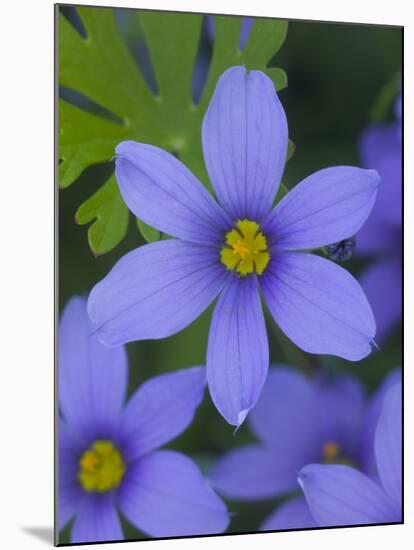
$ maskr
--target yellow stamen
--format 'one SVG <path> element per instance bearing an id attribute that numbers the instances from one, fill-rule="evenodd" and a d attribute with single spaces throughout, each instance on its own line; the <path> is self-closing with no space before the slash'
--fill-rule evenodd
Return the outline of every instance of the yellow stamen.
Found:
<path id="1" fill-rule="evenodd" d="M 99 462 L 98 458 L 95 452 L 93 451 L 86 451 L 82 456 L 80 460 L 80 465 L 82 470 L 86 472 L 93 472 L 98 464 Z"/>
<path id="2" fill-rule="evenodd" d="M 245 276 L 254 272 L 260 275 L 263 273 L 270 259 L 270 255 L 268 251 L 266 236 L 260 231 L 259 225 L 255 222 L 246 219 L 240 220 L 236 223 L 236 228 L 226 234 L 226 242 L 221 251 L 221 261 L 229 270 L 234 270 L 242 276 Z"/>
<path id="3" fill-rule="evenodd" d="M 343 454 L 343 450 L 339 444 L 333 441 L 327 441 L 324 445 L 322 449 L 322 462 L 325 464 L 342 464 L 352 466 L 356 466 L 356 463 L 350 458 Z"/>
<path id="4" fill-rule="evenodd" d="M 79 461 L 80 468 L 78 474 L 79 481 L 83 489 L 88 492 L 105 492 L 113 489 L 119 486 L 125 472 L 125 466 L 121 454 L 111 441 L 101 440 L 96 440 L 92 446 L 83 453 Z"/>
<path id="5" fill-rule="evenodd" d="M 324 461 L 330 463 L 334 461 L 340 456 L 341 450 L 340 446 L 335 442 L 331 441 L 329 441 L 324 444 L 322 451 L 322 453 Z"/>
<path id="6" fill-rule="evenodd" d="M 233 248 L 236 254 L 237 253 L 238 254 L 244 259 L 248 253 L 249 250 L 248 249 L 247 245 L 240 239 L 233 244 Z"/>

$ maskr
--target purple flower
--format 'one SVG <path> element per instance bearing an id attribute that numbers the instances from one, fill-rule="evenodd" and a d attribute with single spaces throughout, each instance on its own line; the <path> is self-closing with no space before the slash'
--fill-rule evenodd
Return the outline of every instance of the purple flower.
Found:
<path id="1" fill-rule="evenodd" d="M 388 335 L 401 318 L 402 306 L 402 172 L 401 117 L 401 104 L 397 102 L 396 111 L 398 118 L 397 122 L 371 125 L 363 134 L 360 143 L 360 152 L 364 167 L 376 169 L 381 177 L 381 184 L 375 206 L 364 227 L 357 235 L 357 250 L 364 256 L 373 256 L 376 261 L 361 275 L 361 283 L 373 308 L 377 326 L 377 337 L 379 341 Z"/>
<path id="2" fill-rule="evenodd" d="M 372 466 L 373 428 L 377 424 L 385 390 L 401 376 L 398 370 L 389 376 L 371 401 L 367 405 L 361 384 L 352 378 L 344 377 L 331 381 L 319 377 L 311 380 L 295 370 L 284 366 L 271 367 L 261 398 L 251 412 L 247 422 L 260 443 L 236 448 L 217 461 L 210 473 L 211 484 L 223 496 L 234 500 L 251 501 L 295 493 L 298 489 L 297 478 L 299 471 L 305 466 L 314 462 L 351 464 L 367 470 L 373 476 L 377 475 Z M 311 527 L 317 525 L 303 496 L 297 496 L 278 507 L 261 526 L 261 530 L 276 530 Z"/>
<path id="3" fill-rule="evenodd" d="M 395 384 L 386 392 L 375 434 L 375 455 L 379 480 L 375 481 L 355 469 L 345 465 L 324 465 L 310 464 L 301 470 L 299 480 L 317 524 L 322 526 L 333 525 L 350 525 L 401 522 L 402 518 L 402 417 L 401 384 Z"/>
<path id="4" fill-rule="evenodd" d="M 196 367 L 155 377 L 144 383 L 124 405 L 128 373 L 127 356 L 123 347 L 107 348 L 93 336 L 86 310 L 86 300 L 73 297 L 62 314 L 59 332 L 59 402 L 61 414 L 59 421 L 59 489 L 58 512 L 59 528 L 63 528 L 70 519 L 74 518 L 71 534 L 72 543 L 116 540 L 124 538 L 117 509 L 121 510 L 128 520 L 140 530 L 154 537 L 219 533 L 226 529 L 228 522 L 226 507 L 205 481 L 197 467 L 189 458 L 179 452 L 157 449 L 181 433 L 191 422 L 204 393 L 205 381 L 204 368 Z"/>
<path id="5" fill-rule="evenodd" d="M 342 240 L 356 233 L 369 214 L 375 201 L 379 179 L 375 171 L 343 166 L 324 169 L 308 177 L 294 188 L 273 208 L 286 160 L 288 136 L 286 117 L 271 80 L 259 71 L 246 72 L 245 67 L 232 67 L 221 76 L 203 122 L 202 141 L 206 166 L 220 206 L 190 171 L 175 157 L 154 146 L 128 141 L 117 146 L 116 175 L 123 198 L 133 213 L 150 225 L 175 238 L 143 246 L 125 255 L 105 278 L 95 286 L 89 297 L 88 312 L 100 339 L 109 346 L 136 340 L 165 338 L 181 330 L 193 321 L 219 296 L 212 318 L 207 351 L 207 378 L 212 399 L 223 417 L 231 424 L 239 426 L 259 397 L 267 375 L 269 360 L 268 343 L 260 297 L 260 289 L 276 323 L 294 343 L 309 353 L 334 354 L 356 362 L 370 353 L 376 326 L 371 309 L 359 284 L 349 273 L 331 261 L 304 251 Z"/>

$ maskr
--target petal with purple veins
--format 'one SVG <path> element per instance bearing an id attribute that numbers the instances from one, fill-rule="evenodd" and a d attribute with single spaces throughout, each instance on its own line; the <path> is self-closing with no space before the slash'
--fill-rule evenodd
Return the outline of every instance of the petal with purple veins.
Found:
<path id="1" fill-rule="evenodd" d="M 215 298 L 223 286 L 228 276 L 223 265 L 219 261 L 219 253 L 215 248 L 176 240 L 167 240 L 143 246 L 127 254 L 119 261 L 105 278 L 92 289 L 88 303 L 88 311 L 92 324 L 100 339 L 107 345 L 117 345 L 135 340 L 164 338 L 179 332 L 197 318 Z"/>
<path id="2" fill-rule="evenodd" d="M 335 355 L 353 361 L 361 360 L 371 352 L 371 344 L 375 335 L 375 323 L 371 308 L 359 284 L 346 270 L 330 261 L 315 255 L 298 252 L 279 252 L 274 255 L 261 279 L 263 294 L 274 319 L 281 329 L 295 344 L 308 353 Z"/>
<path id="3" fill-rule="evenodd" d="M 102 542 L 115 541 L 124 539 L 123 533 L 120 521 L 115 505 L 115 496 L 113 491 L 106 493 L 92 493 L 87 495 L 77 513 L 71 532 L 71 543 Z"/>
<path id="4" fill-rule="evenodd" d="M 320 526 L 358 525 L 395 522 L 399 520 L 398 514 L 383 489 L 369 478 L 357 470 L 348 466 L 338 465 L 326 465 L 312 464 L 302 468 L 298 479 L 307 499 L 312 515 Z"/>
<path id="5" fill-rule="evenodd" d="M 375 203 L 379 181 L 379 175 L 373 170 L 364 170 L 359 168 L 347 166 L 339 166 L 321 170 L 313 174 L 294 187 L 276 206 L 268 216 L 263 225 L 264 232 L 268 235 L 270 242 L 279 249 L 286 250 L 301 250 L 315 248 L 338 242 L 354 235 L 365 222 Z"/>
<path id="6" fill-rule="evenodd" d="M 177 159 L 172 155 L 155 146 L 125 140 L 116 147 L 116 176 L 122 196 L 129 209 L 139 218 L 148 224 L 172 236 L 185 240 L 204 243 L 221 242 L 226 231 L 228 231 L 231 223 L 229 218 L 195 176 Z"/>
<path id="7" fill-rule="evenodd" d="M 249 411 L 257 402 L 267 375 L 269 359 L 267 335 L 265 325 L 256 278 L 252 276 L 243 278 L 234 276 L 224 289 L 218 300 L 214 310 L 209 335 L 207 355 L 207 379 L 212 400 L 223 417 L 231 424 L 239 426 L 243 423 Z"/>
<path id="8" fill-rule="evenodd" d="M 270 209 L 278 190 L 286 159 L 288 138 L 288 128 L 285 114 L 272 82 L 265 74 L 259 71 L 251 71 L 249 74 L 243 66 L 229 68 L 220 78 L 203 121 L 202 132 L 202 140 L 204 156 L 208 172 L 219 201 L 225 210 L 233 216 L 234 220 L 247 218 L 259 223 Z"/>

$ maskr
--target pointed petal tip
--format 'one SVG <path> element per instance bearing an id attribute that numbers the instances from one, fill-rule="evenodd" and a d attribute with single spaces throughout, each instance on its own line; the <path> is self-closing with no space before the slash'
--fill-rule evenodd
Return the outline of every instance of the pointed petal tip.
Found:
<path id="1" fill-rule="evenodd" d="M 329 260 L 316 255 L 303 252 L 278 252 L 277 263 L 270 264 L 265 275 L 262 279 L 262 289 L 265 300 L 274 320 L 287 337 L 305 352 L 337 356 L 350 361 L 360 361 L 372 352 L 371 343 L 376 331 L 375 321 L 371 308 L 363 291 L 357 280 L 343 268 Z"/>
<path id="2" fill-rule="evenodd" d="M 297 481 L 302 490 L 303 492 L 304 490 L 304 486 L 305 480 L 309 472 L 309 470 L 312 466 L 312 464 L 308 464 L 302 468 L 301 469 L 298 473 L 297 477 Z"/>
<path id="3" fill-rule="evenodd" d="M 378 186 L 381 180 L 381 178 L 379 174 L 376 170 L 372 169 L 366 170 L 366 171 L 371 177 L 373 182 Z"/>
<path id="4" fill-rule="evenodd" d="M 381 351 L 381 348 L 380 347 L 374 339 L 372 339 L 371 344 L 374 349 L 374 350 L 379 351 Z"/>
<path id="5" fill-rule="evenodd" d="M 237 424 L 234 430 L 233 435 L 236 435 L 237 432 L 241 426 L 244 422 L 250 410 L 250 408 L 242 410 L 238 413 Z"/>

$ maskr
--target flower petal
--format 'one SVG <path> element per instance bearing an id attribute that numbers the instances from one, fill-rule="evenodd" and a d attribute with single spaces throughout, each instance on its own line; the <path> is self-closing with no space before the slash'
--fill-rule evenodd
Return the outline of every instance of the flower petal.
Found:
<path id="1" fill-rule="evenodd" d="M 121 510 L 132 524 L 150 536 L 157 537 L 187 536 L 220 533 L 225 530 L 229 522 L 228 514 L 225 505 L 211 489 L 202 476 L 198 468 L 188 457 L 173 451 L 159 451 L 150 454 L 132 463 L 127 472 L 119 492 L 119 501 Z"/>
<path id="2" fill-rule="evenodd" d="M 371 168 L 377 170 L 381 178 L 381 185 L 379 189 L 378 198 L 371 217 L 378 219 L 380 223 L 393 225 L 397 227 L 401 226 L 402 218 L 402 158 L 401 127 L 401 123 L 386 123 L 384 124 L 373 124 L 364 132 L 360 141 L 360 151 L 363 163 L 366 168 Z"/>
<path id="3" fill-rule="evenodd" d="M 108 437 L 113 429 L 124 401 L 127 384 L 128 368 L 126 352 L 123 347 L 111 348 L 104 346 L 92 332 L 86 309 L 87 300 L 78 296 L 70 300 L 62 313 L 59 330 L 58 364 L 59 400 L 59 405 L 65 419 L 75 431 L 86 436 L 103 434 Z"/>
<path id="4" fill-rule="evenodd" d="M 299 250 L 315 248 L 340 241 L 355 234 L 362 226 L 372 209 L 375 202 L 379 180 L 378 174 L 373 170 L 364 170 L 359 168 L 347 166 L 339 166 L 321 170 L 309 176 L 296 186 L 279 202 L 266 219 L 263 225 L 264 232 L 268 235 L 270 240 L 278 249 L 289 250 Z"/>
<path id="5" fill-rule="evenodd" d="M 157 147 L 131 141 L 126 141 L 119 144 L 116 149 L 116 176 L 122 196 L 129 209 L 140 219 L 163 232 L 181 239 L 197 242 L 208 243 L 217 241 L 222 242 L 224 234 L 228 231 L 231 223 L 228 217 L 196 177 L 174 156 Z"/>
<path id="6" fill-rule="evenodd" d="M 206 376 L 204 367 L 194 367 L 154 377 L 145 382 L 130 399 L 123 412 L 120 421 L 120 441 L 122 442 L 123 454 L 127 461 L 134 459 L 155 449 L 173 439 L 187 428 L 192 421 L 197 408 L 202 401 L 206 382 Z"/>
<path id="7" fill-rule="evenodd" d="M 384 399 L 382 410 L 379 419 L 375 436 L 375 451 L 377 462 L 378 472 L 383 486 L 397 508 L 401 511 L 402 505 L 402 398 L 401 393 L 402 389 L 401 384 L 394 384 L 388 391 Z"/>
<path id="8" fill-rule="evenodd" d="M 261 531 L 274 531 L 296 529 L 304 529 L 318 526 L 311 513 L 306 499 L 302 496 L 290 499 L 279 506 L 263 523 L 260 528 Z"/>
<path id="9" fill-rule="evenodd" d="M 323 465 L 311 464 L 302 469 L 299 475 L 299 482 L 304 492 L 312 514 L 320 526 L 358 525 L 394 522 L 398 520 L 386 494 L 381 488 L 369 478 L 355 469 L 348 466 L 338 465 Z"/>
<path id="10" fill-rule="evenodd" d="M 124 536 L 118 514 L 115 507 L 115 501 L 113 492 L 99 494 L 97 493 L 91 493 L 83 500 L 83 504 L 77 514 L 72 528 L 71 537 L 71 543 L 98 542 L 105 542 L 123 540 Z"/>
<path id="11" fill-rule="evenodd" d="M 360 276 L 361 285 L 372 307 L 377 327 L 376 340 L 379 342 L 389 335 L 391 331 L 397 324 L 400 320 L 402 315 L 402 265 L 400 257 L 394 257 L 379 261 L 371 264 Z"/>
<path id="12" fill-rule="evenodd" d="M 374 212 L 368 217 L 367 221 L 356 235 L 356 245 L 354 255 L 360 257 L 366 257 L 376 255 L 382 255 L 385 253 L 393 253 L 395 248 L 396 241 L 394 231 L 390 231 L 390 227 L 383 222 L 379 216 L 374 216 Z"/>
<path id="13" fill-rule="evenodd" d="M 315 384 L 298 371 L 292 368 L 281 366 L 272 366 L 257 404 L 252 410 L 248 420 L 250 426 L 258 438 L 274 448 L 274 453 L 281 458 L 285 457 L 294 463 L 295 471 L 295 480 L 297 472 L 303 465 L 318 460 L 323 442 L 321 436 L 319 412 Z"/>
<path id="14" fill-rule="evenodd" d="M 79 455 L 82 449 L 80 441 L 76 437 L 70 430 L 63 420 L 59 418 L 58 437 L 58 497 L 57 512 L 59 529 L 63 529 L 68 522 L 75 514 L 81 504 L 84 494 L 77 480 L 78 466 Z"/>
<path id="15" fill-rule="evenodd" d="M 246 218 L 259 222 L 269 211 L 277 192 L 284 168 L 287 153 L 288 131 L 286 117 L 271 80 L 263 73 L 259 71 L 246 72 L 246 68 L 238 66 L 228 69 L 220 78 L 204 119 L 202 130 L 202 139 L 205 161 L 209 175 L 220 203 L 236 220 Z"/>
<path id="16" fill-rule="evenodd" d="M 330 261 L 315 255 L 297 252 L 289 253 L 280 253 L 274 255 L 261 279 L 264 296 L 274 319 L 281 329 L 297 346 L 309 353 L 331 354 L 353 361 L 361 359 L 371 353 L 371 343 L 375 335 L 375 321 L 369 304 L 358 282 L 344 269 Z"/>
<path id="17" fill-rule="evenodd" d="M 249 445 L 230 451 L 216 462 L 209 475 L 213 488 L 227 498 L 244 501 L 248 501 L 268 498 L 296 488 L 297 484 L 296 478 L 299 470 L 303 463 L 297 463 L 291 456 L 275 453 L 274 449 L 253 445 Z"/>
<path id="18" fill-rule="evenodd" d="M 244 278 L 233 277 L 220 296 L 214 311 L 209 335 L 207 355 L 207 378 L 210 392 L 213 402 L 221 414 L 229 423 L 237 426 L 241 425 L 250 409 L 255 405 L 260 394 L 267 375 L 269 359 L 268 343 L 265 325 L 256 278 L 251 276 Z"/>
<path id="19" fill-rule="evenodd" d="M 222 287 L 228 275 L 219 260 L 219 253 L 215 248 L 173 240 L 167 240 L 143 246 L 125 255 L 102 281 L 93 288 L 88 300 L 88 312 L 100 339 L 108 345 L 115 345 L 136 340 L 164 338 L 178 332 L 198 317 L 214 299 Z"/>
<path id="20" fill-rule="evenodd" d="M 374 444 L 376 431 L 385 396 L 390 388 L 397 383 L 401 383 L 401 369 L 395 369 L 387 374 L 381 385 L 369 402 L 364 418 L 362 429 L 360 447 L 361 445 L 361 463 L 363 471 L 372 478 L 378 476 Z"/>
<path id="21" fill-rule="evenodd" d="M 324 443 L 333 442 L 339 445 L 342 455 L 359 463 L 360 457 L 360 444 L 361 428 L 366 410 L 365 395 L 362 385 L 358 380 L 349 376 L 341 376 L 330 380 L 325 377 L 318 381 L 316 388 L 316 395 L 320 419 L 320 427 L 322 431 Z"/>

